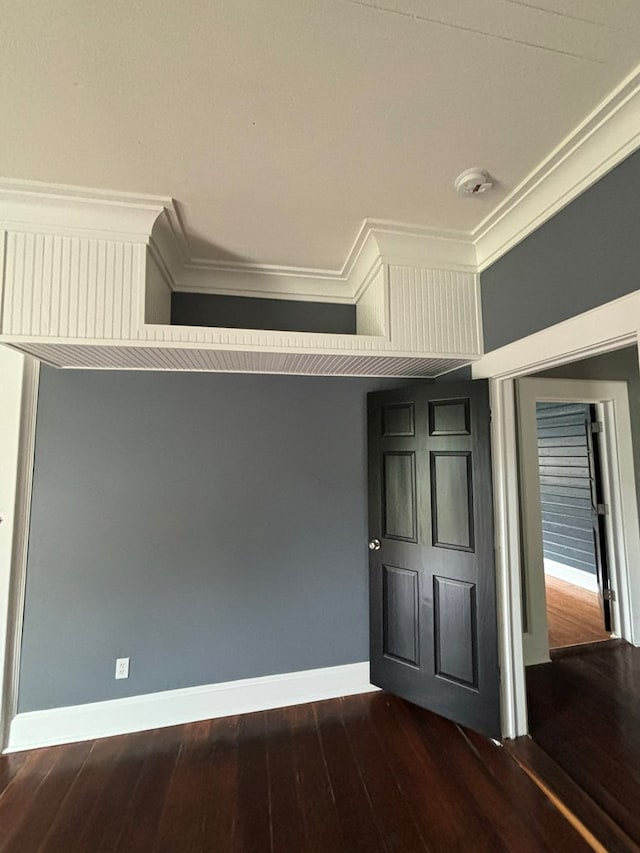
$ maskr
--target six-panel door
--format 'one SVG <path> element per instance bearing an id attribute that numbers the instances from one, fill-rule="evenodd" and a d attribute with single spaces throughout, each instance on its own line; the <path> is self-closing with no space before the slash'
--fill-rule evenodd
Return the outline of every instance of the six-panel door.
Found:
<path id="1" fill-rule="evenodd" d="M 498 665 L 497 649 L 488 383 L 471 381 L 462 383 L 430 383 L 369 395 L 369 539 L 380 539 L 381 549 L 370 552 L 370 604 L 371 680 L 375 685 L 493 737 L 500 737 Z"/>

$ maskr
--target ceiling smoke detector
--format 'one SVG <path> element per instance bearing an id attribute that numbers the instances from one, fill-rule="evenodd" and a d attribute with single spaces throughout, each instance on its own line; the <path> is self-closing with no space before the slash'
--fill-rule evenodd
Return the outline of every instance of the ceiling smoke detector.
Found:
<path id="1" fill-rule="evenodd" d="M 473 168 L 464 171 L 455 179 L 454 186 L 457 194 L 461 196 L 471 196 L 483 193 L 491 189 L 493 185 L 487 171 L 479 168 Z"/>

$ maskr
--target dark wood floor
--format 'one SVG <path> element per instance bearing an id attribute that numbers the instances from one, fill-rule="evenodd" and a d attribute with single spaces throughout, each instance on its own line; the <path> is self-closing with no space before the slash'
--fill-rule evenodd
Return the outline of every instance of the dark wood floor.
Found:
<path id="1" fill-rule="evenodd" d="M 640 846 L 640 650 L 620 640 L 613 640 L 557 657 L 550 663 L 527 668 L 527 686 L 530 732 L 534 741 Z"/>
<path id="2" fill-rule="evenodd" d="M 604 621 L 600 606 L 598 594 L 565 582 L 549 575 L 545 575 L 549 643 L 551 648 L 563 647 L 609 639 L 610 635 L 604 630 Z"/>
<path id="3" fill-rule="evenodd" d="M 482 851 L 585 851 L 590 848 L 503 749 L 446 721 L 380 692 L 354 697 L 0 757 L 0 849 L 6 853 L 60 853 L 114 851 L 154 853 L 211 852 L 364 853 Z"/>

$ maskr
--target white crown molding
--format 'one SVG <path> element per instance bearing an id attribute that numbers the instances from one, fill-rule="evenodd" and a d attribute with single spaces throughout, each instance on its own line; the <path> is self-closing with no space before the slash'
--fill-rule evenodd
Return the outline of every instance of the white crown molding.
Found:
<path id="1" fill-rule="evenodd" d="M 374 691 L 378 689 L 369 683 L 369 662 L 351 664 L 167 691 L 93 703 L 17 714 L 11 724 L 9 742 L 6 753 L 123 734 L 293 705 Z"/>
<path id="2" fill-rule="evenodd" d="M 487 268 L 637 149 L 640 144 L 640 66 L 638 66 L 550 153 L 470 235 L 476 246 L 478 271 Z"/>
<path id="3" fill-rule="evenodd" d="M 504 201 L 471 232 L 447 231 L 383 220 L 368 219 L 364 221 L 341 268 L 336 270 L 301 268 L 206 260 L 189 257 L 187 236 L 177 215 L 171 220 L 180 244 L 187 252 L 186 265 L 176 289 L 252 296 L 257 295 L 285 298 L 354 301 L 365 277 L 358 268 L 374 243 L 380 259 L 389 264 L 412 264 L 479 272 L 491 265 L 626 158 L 640 146 L 640 69 L 639 65 L 514 189 Z"/>
<path id="4" fill-rule="evenodd" d="M 328 269 L 267 265 L 245 262 L 191 258 L 188 253 L 188 240 L 175 208 L 167 208 L 164 216 L 159 219 L 152 236 L 152 245 L 171 272 L 174 290 L 225 295 L 354 303 L 364 288 L 373 268 L 381 262 L 389 264 L 425 266 L 471 272 L 476 268 L 475 249 L 468 236 L 463 232 L 437 230 L 382 220 L 364 220 L 341 269 Z"/>
<path id="5" fill-rule="evenodd" d="M 353 301 L 359 288 L 355 272 L 361 259 L 374 240 L 380 259 L 389 264 L 412 264 L 479 272 L 491 265 L 626 158 L 640 146 L 640 66 L 638 66 L 514 189 L 504 201 L 471 232 L 437 230 L 383 220 L 365 219 L 341 270 L 320 270 L 196 260 L 187 261 L 183 282 L 178 282 L 178 289 L 248 295 L 268 295 L 278 298 L 294 298 L 341 299 L 341 294 L 335 283 L 347 284 L 342 291 L 344 301 Z M 180 242 L 189 245 L 184 233 Z"/>
<path id="6" fill-rule="evenodd" d="M 348 283 L 339 278 L 315 277 L 306 274 L 298 276 L 289 272 L 254 268 L 217 270 L 194 267 L 188 264 L 183 267 L 181 271 L 173 276 L 174 284 L 171 288 L 175 291 L 246 297 L 254 297 L 274 299 L 293 299 L 302 301 L 329 302 L 352 304 L 354 302 Z"/>
<path id="7" fill-rule="evenodd" d="M 156 196 L 104 191 L 88 188 L 0 178 L 0 229 L 6 228 L 26 232 L 49 233 L 133 242 L 146 243 L 156 220 L 165 209 L 174 207 L 172 199 Z"/>

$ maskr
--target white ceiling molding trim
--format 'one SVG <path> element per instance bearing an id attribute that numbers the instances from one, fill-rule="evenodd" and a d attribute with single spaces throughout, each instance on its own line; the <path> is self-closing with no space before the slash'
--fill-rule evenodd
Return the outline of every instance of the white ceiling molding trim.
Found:
<path id="1" fill-rule="evenodd" d="M 640 146 L 640 65 L 556 147 L 470 235 L 477 249 L 478 272 L 487 268 L 621 162 Z"/>
<path id="2" fill-rule="evenodd" d="M 135 243 L 147 243 L 154 223 L 166 207 L 173 207 L 172 199 L 156 196 L 112 192 L 88 188 L 6 179 L 0 179 L 0 229 L 19 229 L 23 232 L 43 233 L 99 239 L 120 240 Z"/>
<path id="3" fill-rule="evenodd" d="M 476 267 L 475 249 L 468 234 L 462 232 L 442 231 L 380 220 L 367 219 L 363 223 L 341 268 L 333 270 L 258 264 L 248 262 L 207 260 L 191 256 L 187 238 L 176 205 L 166 205 L 152 232 L 150 243 L 155 254 L 167 271 L 172 289 L 178 291 L 308 301 L 326 301 L 350 304 L 357 302 L 373 264 L 381 258 L 388 263 L 422 265 L 474 272 Z"/>
<path id="4" fill-rule="evenodd" d="M 504 201 L 471 232 L 441 230 L 377 219 L 365 219 L 341 268 L 333 270 L 258 264 L 246 262 L 205 260 L 191 255 L 188 238 L 178 212 L 173 204 L 166 206 L 152 237 L 173 276 L 173 289 L 245 296 L 354 303 L 364 280 L 361 267 L 373 240 L 376 254 L 389 263 L 416 264 L 480 272 L 492 264 L 627 157 L 640 146 L 640 69 L 639 65 L 516 187 Z"/>

